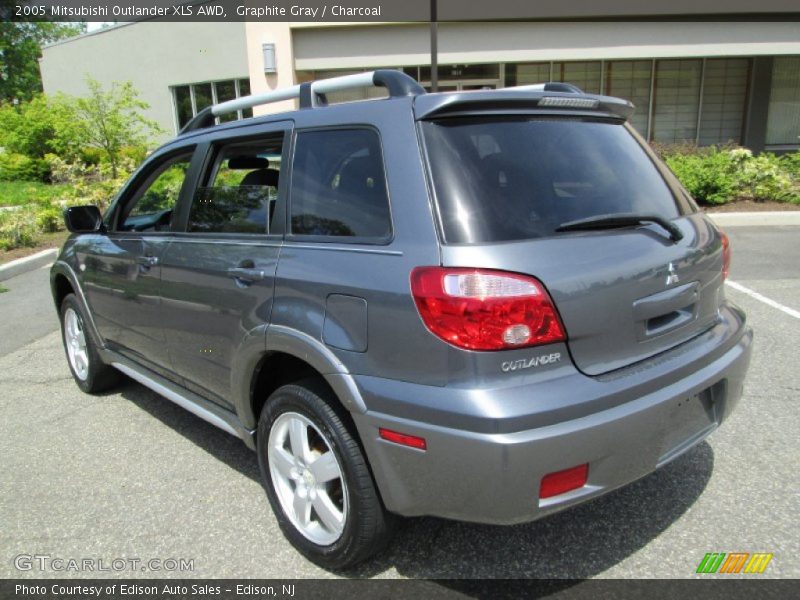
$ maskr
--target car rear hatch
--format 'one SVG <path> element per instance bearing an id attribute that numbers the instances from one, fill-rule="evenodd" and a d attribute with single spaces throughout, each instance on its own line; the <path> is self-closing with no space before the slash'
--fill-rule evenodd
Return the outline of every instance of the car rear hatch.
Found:
<path id="1" fill-rule="evenodd" d="M 477 95 L 461 94 L 462 104 L 455 98 L 441 106 L 441 100 L 426 100 L 430 105 L 421 107 L 420 126 L 442 240 L 443 267 L 476 267 L 531 275 L 543 283 L 552 298 L 566 330 L 568 347 L 576 367 L 590 376 L 621 368 L 676 346 L 708 329 L 716 321 L 721 298 L 723 253 L 720 233 L 694 206 L 670 176 L 624 122 L 623 116 L 612 111 L 556 108 L 545 111 L 535 105 L 547 94 L 533 95 L 527 106 L 512 96 L 499 111 L 488 93 L 485 107 Z M 561 93 L 558 97 L 593 98 Z"/>

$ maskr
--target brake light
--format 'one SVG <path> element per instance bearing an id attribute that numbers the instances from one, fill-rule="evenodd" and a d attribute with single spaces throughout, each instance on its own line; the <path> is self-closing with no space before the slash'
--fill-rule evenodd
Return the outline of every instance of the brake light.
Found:
<path id="1" fill-rule="evenodd" d="M 721 237 L 723 253 L 723 260 L 722 273 L 723 281 L 728 278 L 730 268 L 731 260 L 731 251 L 729 239 L 727 235 L 723 232 L 719 232 L 721 233 Z"/>
<path id="2" fill-rule="evenodd" d="M 563 327 L 550 297 L 541 284 L 534 278 L 517 274 L 481 269 L 430 267 L 418 267 L 411 272 L 411 289 L 416 304 L 423 321 L 429 330 L 443 340 L 457 347 L 472 350 L 503 350 L 558 342 L 566 339 Z"/>

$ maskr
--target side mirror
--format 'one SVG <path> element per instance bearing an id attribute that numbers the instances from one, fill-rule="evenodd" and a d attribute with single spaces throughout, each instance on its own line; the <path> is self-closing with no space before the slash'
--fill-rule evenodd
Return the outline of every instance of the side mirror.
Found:
<path id="1" fill-rule="evenodd" d="M 103 228 L 102 216 L 98 208 L 92 204 L 85 206 L 81 206 L 69 207 L 64 210 L 64 218 L 67 229 L 73 233 L 87 233 L 99 231 Z"/>

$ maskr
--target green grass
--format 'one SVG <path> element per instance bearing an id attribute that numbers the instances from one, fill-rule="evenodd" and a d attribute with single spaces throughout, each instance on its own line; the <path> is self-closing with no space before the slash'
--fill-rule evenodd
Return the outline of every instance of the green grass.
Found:
<path id="1" fill-rule="evenodd" d="M 0 206 L 18 206 L 31 203 L 37 203 L 58 200 L 63 196 L 68 186 L 67 184 L 47 184 L 39 182 L 21 181 L 0 181 Z"/>
<path id="2" fill-rule="evenodd" d="M 6 288 L 0 284 L 0 293 L 4 293 L 9 291 L 8 288 Z"/>

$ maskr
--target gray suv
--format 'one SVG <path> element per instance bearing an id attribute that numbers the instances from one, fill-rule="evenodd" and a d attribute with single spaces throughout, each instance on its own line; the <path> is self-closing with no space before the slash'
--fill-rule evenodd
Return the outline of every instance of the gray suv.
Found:
<path id="1" fill-rule="evenodd" d="M 530 521 L 593 498 L 648 474 L 700 442 L 730 415 L 741 395 L 753 338 L 742 311 L 725 299 L 723 284 L 731 261 L 728 241 L 626 121 L 632 104 L 558 83 L 499 90 L 430 94 L 401 72 L 385 70 L 315 82 L 215 105 L 198 114 L 178 136 L 148 157 L 102 216 L 95 207 L 71 207 L 64 215 L 72 234 L 51 271 L 52 292 L 60 314 L 68 362 L 79 388 L 90 393 L 108 389 L 122 373 L 244 441 L 257 455 L 268 500 L 287 539 L 310 560 L 329 568 L 348 568 L 385 546 L 398 516 L 428 515 L 481 523 L 508 524 Z M 365 85 L 387 88 L 385 99 L 329 105 L 325 96 Z M 230 118 L 254 105 L 296 98 L 300 110 L 236 121 Z"/>

